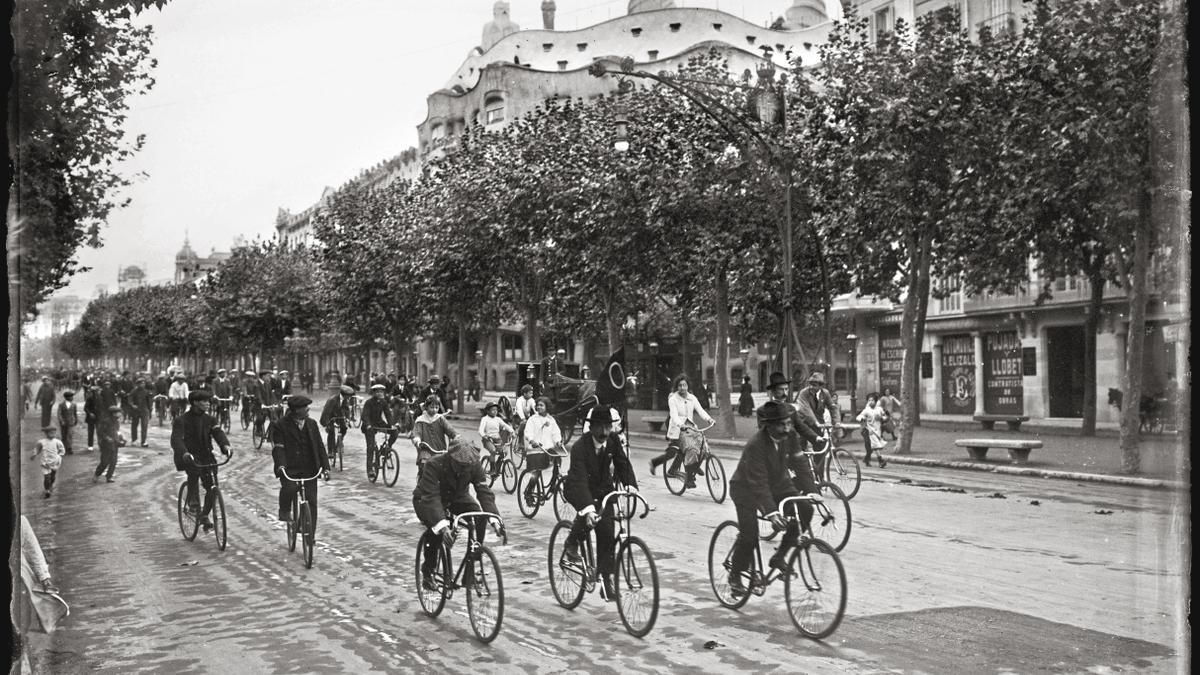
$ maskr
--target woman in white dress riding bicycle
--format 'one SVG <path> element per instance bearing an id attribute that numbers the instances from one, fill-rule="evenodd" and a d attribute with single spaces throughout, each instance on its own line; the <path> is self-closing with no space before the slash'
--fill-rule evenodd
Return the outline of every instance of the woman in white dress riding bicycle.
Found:
<path id="1" fill-rule="evenodd" d="M 548 413 L 550 400 L 545 397 L 539 397 L 536 401 L 534 415 L 527 419 L 523 431 L 527 456 L 532 454 L 543 453 L 549 453 L 557 462 L 565 454 L 561 431 L 554 417 Z M 526 501 L 532 501 L 532 489 L 539 484 L 539 480 L 531 480 L 525 494 Z M 535 461 L 530 465 L 536 465 Z"/>
<path id="2" fill-rule="evenodd" d="M 703 409 L 698 398 L 688 390 L 690 383 L 687 375 L 681 374 L 673 381 L 673 392 L 668 398 L 669 415 L 666 436 L 668 443 L 666 450 L 662 455 L 651 459 L 650 464 L 651 475 L 655 474 L 657 467 L 674 458 L 668 470 L 669 474 L 677 473 L 684 458 L 680 440 L 682 428 L 697 428 L 693 420 L 696 415 L 709 424 L 713 424 L 713 418 Z M 686 487 L 695 488 L 694 478 L 700 467 L 698 463 L 686 467 Z"/>

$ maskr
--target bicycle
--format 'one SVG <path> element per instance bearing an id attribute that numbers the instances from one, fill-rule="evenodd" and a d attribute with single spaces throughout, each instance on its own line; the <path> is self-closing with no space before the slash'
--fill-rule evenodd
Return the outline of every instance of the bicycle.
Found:
<path id="1" fill-rule="evenodd" d="M 728 520 L 718 525 L 710 542 L 708 561 L 710 584 L 719 603 L 726 608 L 738 609 L 745 605 L 751 595 L 762 596 L 769 585 L 779 578 L 783 578 L 786 603 L 792 622 L 803 636 L 821 640 L 834 632 L 844 616 L 847 596 L 847 584 L 845 570 L 835 549 L 822 539 L 805 532 L 786 558 L 786 571 L 771 567 L 764 575 L 761 549 L 756 540 L 752 568 L 744 573 L 749 578 L 744 580 L 745 593 L 732 592 L 728 581 L 732 566 L 733 547 L 738 535 L 737 521 Z M 781 514 L 790 507 L 791 513 L 784 517 L 790 522 L 799 522 L 798 503 L 805 501 L 818 505 L 811 494 L 786 498 L 780 505 Z M 778 532 L 772 531 L 771 539 Z"/>
<path id="2" fill-rule="evenodd" d="M 498 561 L 490 549 L 476 538 L 474 518 L 485 518 L 503 535 L 503 544 L 507 546 L 507 534 L 503 532 L 504 522 L 498 515 L 481 511 L 471 511 L 454 516 L 451 527 L 456 539 L 459 529 L 466 529 L 468 536 L 466 550 L 456 572 L 452 574 L 450 545 L 443 540 L 437 548 L 438 553 L 430 583 L 433 588 L 426 587 L 423 572 L 425 545 L 430 537 L 442 538 L 426 529 L 422 534 L 417 545 L 415 573 L 418 598 L 424 612 L 431 617 L 437 617 L 455 590 L 467 589 L 467 611 L 472 630 L 478 639 L 484 643 L 490 643 L 498 634 L 503 619 L 504 603 L 503 581 Z"/>
<path id="3" fill-rule="evenodd" d="M 293 478 L 287 474 L 286 468 L 280 468 L 284 479 L 297 484 L 297 492 L 292 502 L 291 518 L 287 522 L 287 528 L 288 548 L 289 552 L 295 551 L 297 536 L 299 535 L 305 567 L 311 569 L 313 562 L 313 552 L 315 544 L 315 529 L 312 514 L 307 501 L 304 483 L 315 480 L 321 476 L 321 471 L 309 478 Z"/>
<path id="4" fill-rule="evenodd" d="M 226 432 L 231 431 L 230 407 L 233 398 L 227 398 L 215 397 L 218 409 L 218 419 L 221 429 Z"/>
<path id="5" fill-rule="evenodd" d="M 245 396 L 241 408 L 241 425 L 243 430 L 249 429 L 255 418 L 256 410 L 255 402 L 258 400 L 251 396 Z"/>
<path id="6" fill-rule="evenodd" d="M 340 472 L 344 470 L 343 460 L 344 450 L 344 438 L 349 428 L 346 418 L 341 417 L 331 419 L 331 424 L 337 425 L 338 429 L 335 445 L 330 454 L 331 466 L 335 461 Z"/>
<path id="7" fill-rule="evenodd" d="M 834 447 L 831 436 L 832 425 L 821 424 L 822 433 L 820 437 L 825 443 L 825 449 L 817 453 L 823 456 L 818 463 L 824 474 L 819 474 L 814 471 L 814 476 L 824 475 L 824 480 L 832 483 L 841 488 L 847 499 L 852 499 L 858 492 L 861 485 L 861 469 L 857 460 L 848 450 L 840 447 Z"/>
<path id="8" fill-rule="evenodd" d="M 263 405 L 260 409 L 260 416 L 256 419 L 252 428 L 252 437 L 255 448 L 260 449 L 268 436 L 273 426 L 278 420 L 283 408 L 283 404 L 274 404 L 270 405 Z"/>
<path id="9" fill-rule="evenodd" d="M 489 488 L 494 484 L 497 476 L 501 478 L 503 489 L 511 495 L 517 488 L 518 480 L 517 467 L 510 457 L 513 444 L 513 437 L 502 430 L 500 442 L 496 443 L 496 455 L 490 454 L 482 458 L 481 462 L 485 472 L 489 477 Z M 495 455 L 501 456 L 499 470 L 493 475 Z"/>
<path id="10" fill-rule="evenodd" d="M 564 495 L 564 477 L 561 470 L 561 459 L 566 456 L 565 452 L 544 451 L 529 453 L 526 468 L 521 474 L 517 482 L 517 496 L 519 509 L 526 518 L 534 518 L 543 504 L 552 501 L 555 517 L 560 520 L 571 520 L 576 516 L 575 510 L 566 499 Z M 546 480 L 543 471 L 552 464 L 553 468 L 550 480 Z M 527 488 L 532 492 L 532 501 L 526 501 Z"/>
<path id="11" fill-rule="evenodd" d="M 817 482 L 818 489 L 824 500 L 815 506 L 814 518 L 820 516 L 814 525 L 816 529 L 815 536 L 832 545 L 837 552 L 843 550 L 849 540 L 852 524 L 849 500 L 838 486 L 826 480 Z M 828 452 L 828 445 L 824 451 L 808 450 L 802 451 L 814 476 L 819 475 L 813 457 Z"/>
<path id="12" fill-rule="evenodd" d="M 378 446 L 375 458 L 374 472 L 368 472 L 368 480 L 374 484 L 381 474 L 385 484 L 389 487 L 394 486 L 398 478 L 400 462 L 398 452 L 392 447 L 396 439 L 389 435 L 394 431 L 394 427 L 379 427 L 371 426 L 366 429 L 367 434 L 379 432 L 388 433 L 389 437 L 384 444 Z"/>
<path id="13" fill-rule="evenodd" d="M 704 432 L 713 426 L 715 422 L 703 428 L 685 427 L 680 432 L 699 435 L 698 443 L 700 447 L 699 455 L 696 461 L 698 468 L 702 466 L 703 470 L 698 472 L 705 477 L 707 487 L 711 497 L 717 505 L 723 503 L 727 495 L 728 485 L 725 471 L 722 462 L 711 451 Z M 667 488 L 672 495 L 681 496 L 686 490 L 686 476 L 677 468 L 673 470 L 664 467 L 663 476 Z M 676 467 L 683 462 L 678 463 L 672 462 Z M 682 448 L 677 451 L 683 453 Z"/>
<path id="14" fill-rule="evenodd" d="M 212 519 L 212 529 L 215 535 L 219 550 L 224 551 L 227 543 L 227 520 L 223 500 L 218 481 L 218 475 L 215 469 L 228 463 L 232 458 L 232 449 L 223 462 L 207 464 L 192 464 L 196 468 L 212 474 L 212 488 L 206 491 L 205 500 L 208 504 L 208 511 Z M 206 510 L 202 508 L 200 514 L 193 512 L 187 502 L 187 482 L 185 479 L 180 486 L 177 505 L 179 527 L 186 541 L 194 541 L 200 525 L 200 515 Z M 197 491 L 202 488 L 198 484 Z"/>
<path id="15" fill-rule="evenodd" d="M 656 620 L 659 607 L 659 587 L 656 567 L 649 549 L 642 539 L 630 534 L 632 517 L 637 513 L 639 500 L 643 508 L 640 518 L 645 519 L 651 510 L 647 501 L 639 494 L 622 488 L 606 494 L 597 513 L 605 514 L 610 501 L 615 499 L 613 516 L 618 526 L 613 530 L 616 542 L 614 583 L 615 599 L 620 617 L 627 631 L 635 637 L 643 637 L 651 630 Z M 596 587 L 599 573 L 591 533 L 580 542 L 582 562 L 573 564 L 564 557 L 565 545 L 573 524 L 571 520 L 560 520 L 552 530 L 548 550 L 548 570 L 552 591 L 557 602 L 566 609 L 573 609 L 579 605 L 585 592 L 592 592 Z"/>
<path id="16" fill-rule="evenodd" d="M 155 411 L 159 427 L 164 426 L 167 414 L 167 396 L 162 394 L 156 394 L 153 399 Z"/>

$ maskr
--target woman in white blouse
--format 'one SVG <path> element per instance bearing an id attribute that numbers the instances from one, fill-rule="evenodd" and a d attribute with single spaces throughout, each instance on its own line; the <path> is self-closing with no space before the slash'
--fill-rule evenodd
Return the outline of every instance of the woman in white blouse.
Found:
<path id="1" fill-rule="evenodd" d="M 675 460 L 669 469 L 670 474 L 677 473 L 684 458 L 680 448 L 680 432 L 685 427 L 697 428 L 693 420 L 695 416 L 711 424 L 714 420 L 701 406 L 698 398 L 689 392 L 689 381 L 686 375 L 678 375 L 673 384 L 673 392 L 668 398 L 669 417 L 666 436 L 668 441 L 668 445 L 664 454 L 651 459 L 650 465 L 651 475 L 655 474 L 657 467 L 673 457 Z M 694 478 L 699 469 L 699 465 L 687 467 L 686 486 L 690 488 L 695 487 Z"/>
<path id="2" fill-rule="evenodd" d="M 535 466 L 541 465 L 540 458 L 532 457 L 540 453 L 549 453 L 555 463 L 561 462 L 561 458 L 565 453 L 562 447 L 562 435 L 555 419 L 548 413 L 549 401 L 546 397 L 539 397 L 536 401 L 534 414 L 526 420 L 523 433 L 526 447 L 527 460 L 531 469 Z M 526 501 L 530 502 L 532 495 L 531 489 L 538 484 L 539 480 L 531 480 L 525 494 Z M 542 470 L 536 469 L 538 475 Z"/>

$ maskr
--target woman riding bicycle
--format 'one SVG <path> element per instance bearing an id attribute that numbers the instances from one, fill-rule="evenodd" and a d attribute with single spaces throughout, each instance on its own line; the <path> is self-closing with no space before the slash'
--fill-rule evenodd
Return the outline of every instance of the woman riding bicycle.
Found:
<path id="1" fill-rule="evenodd" d="M 527 456 L 532 454 L 543 453 L 551 454 L 557 462 L 565 453 L 562 444 L 562 434 L 555 419 L 548 412 L 550 400 L 545 397 L 539 397 L 535 404 L 535 414 L 526 421 L 524 429 L 524 437 Z M 524 496 L 527 502 L 533 502 L 533 488 L 539 484 L 541 469 L 537 470 L 539 480 L 530 480 Z"/>
<path id="2" fill-rule="evenodd" d="M 674 460 L 668 470 L 672 474 L 678 472 L 680 463 L 684 460 L 681 444 L 681 429 L 686 428 L 697 428 L 692 417 L 697 416 L 710 424 L 714 421 L 701 405 L 699 399 L 689 391 L 690 382 L 686 375 L 682 374 L 675 378 L 673 385 L 673 392 L 668 398 L 669 417 L 666 436 L 668 443 L 665 453 L 650 460 L 650 471 L 653 476 L 658 466 L 673 458 Z M 696 463 L 686 466 L 686 488 L 696 488 L 694 480 L 700 464 Z"/>

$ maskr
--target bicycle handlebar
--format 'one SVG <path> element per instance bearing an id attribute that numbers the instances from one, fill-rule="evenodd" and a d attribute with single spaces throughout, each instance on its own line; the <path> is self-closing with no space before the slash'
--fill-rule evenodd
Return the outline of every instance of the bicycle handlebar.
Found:
<path id="1" fill-rule="evenodd" d="M 233 451 L 231 448 L 225 460 L 221 462 L 208 464 L 198 464 L 194 462 L 192 463 L 192 467 L 201 469 L 208 468 L 216 468 L 225 465 L 232 459 Z"/>
<path id="2" fill-rule="evenodd" d="M 643 519 L 648 516 L 651 509 L 646 499 L 636 492 L 630 492 L 628 487 L 624 490 L 616 490 L 609 493 L 602 499 L 601 506 L 599 513 L 603 514 L 606 510 L 610 499 L 614 497 L 622 497 L 633 498 L 641 501 L 643 507 L 643 511 L 640 517 Z M 627 516 L 618 504 L 617 509 L 620 513 L 620 516 L 627 519 L 633 517 L 637 510 L 635 506 Z"/>
<path id="3" fill-rule="evenodd" d="M 780 501 L 777 509 L 782 513 L 787 507 L 791 507 L 793 512 L 790 516 L 784 517 L 799 518 L 798 507 L 799 502 L 813 503 L 812 504 L 824 502 L 819 494 L 804 494 L 786 498 Z M 769 519 L 759 516 L 760 521 Z"/>
<path id="4" fill-rule="evenodd" d="M 322 468 L 317 474 L 309 478 L 296 478 L 289 476 L 285 467 L 280 467 L 283 477 L 287 480 L 300 483 L 311 481 L 318 479 L 324 471 Z"/>
<path id="5" fill-rule="evenodd" d="M 497 514 L 481 511 L 472 511 L 455 515 L 452 521 L 452 525 L 455 530 L 460 529 L 463 525 L 463 520 L 481 517 L 485 518 L 495 526 L 504 530 L 503 541 L 504 545 L 507 545 L 507 534 L 503 519 Z"/>

